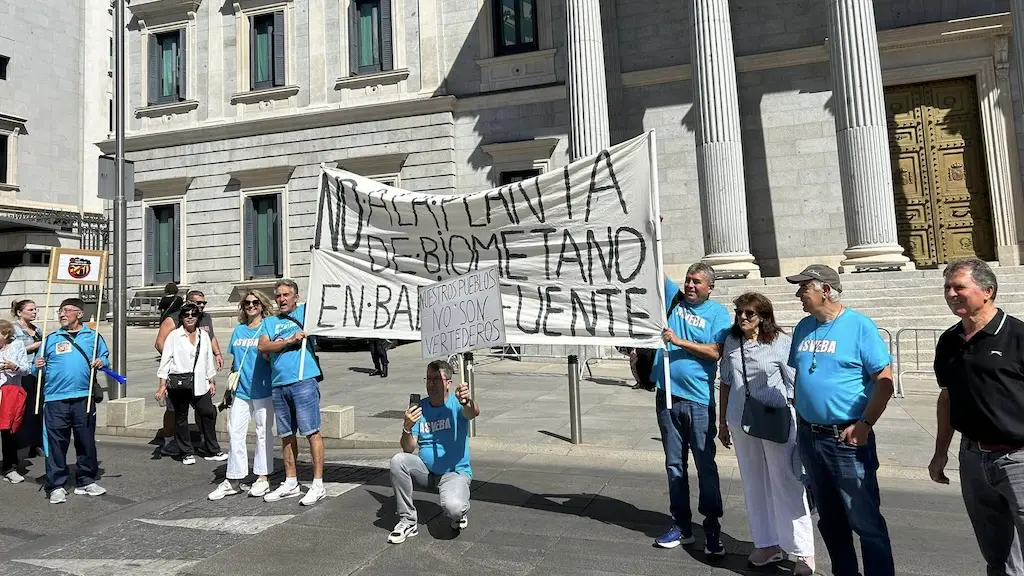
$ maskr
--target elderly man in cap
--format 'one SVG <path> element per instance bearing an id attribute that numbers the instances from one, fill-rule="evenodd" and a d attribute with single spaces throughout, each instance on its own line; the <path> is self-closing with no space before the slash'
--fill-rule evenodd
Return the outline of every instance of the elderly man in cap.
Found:
<path id="1" fill-rule="evenodd" d="M 99 496 L 107 491 L 97 484 L 98 463 L 95 439 L 96 425 L 96 403 L 87 410 L 92 374 L 95 369 L 109 365 L 109 351 L 103 337 L 82 322 L 84 305 L 78 297 L 63 300 L 58 310 L 60 329 L 46 336 L 43 349 L 36 361 L 37 369 L 45 370 L 43 418 L 46 432 L 47 454 L 45 463 L 46 475 L 45 487 L 51 504 L 65 503 L 67 494 L 64 486 L 70 476 L 66 459 L 73 432 L 77 458 L 75 495 Z M 94 343 L 96 354 L 93 359 Z"/>
<path id="2" fill-rule="evenodd" d="M 800 286 L 796 294 L 809 316 L 801 320 L 794 331 L 789 363 L 795 370 L 795 404 L 798 417 L 797 443 L 819 514 L 818 528 L 829 552 L 835 576 L 854 576 L 859 574 L 853 531 L 860 536 L 865 575 L 882 576 L 894 575 L 894 560 L 886 523 L 880 512 L 880 497 L 876 474 L 878 463 L 873 427 L 884 411 L 893 392 L 891 356 L 873 320 L 844 306 L 839 300 L 842 289 L 839 274 L 826 265 L 813 265 L 786 280 Z"/>

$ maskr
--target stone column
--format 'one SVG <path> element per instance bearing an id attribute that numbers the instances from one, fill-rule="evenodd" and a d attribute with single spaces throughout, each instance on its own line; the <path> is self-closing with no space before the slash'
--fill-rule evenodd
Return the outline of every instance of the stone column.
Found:
<path id="1" fill-rule="evenodd" d="M 890 152 L 877 38 L 872 0 L 828 0 L 828 32 L 833 90 L 834 111 L 848 248 L 841 266 L 847 271 L 853 271 L 858 266 L 912 266 L 904 255 L 897 237 Z"/>
<path id="2" fill-rule="evenodd" d="M 568 93 L 570 126 L 569 151 L 571 160 L 594 154 L 610 146 L 607 87 L 605 69 L 600 0 L 567 0 L 568 64 Z"/>
<path id="3" fill-rule="evenodd" d="M 759 278 L 759 269 L 750 253 L 737 84 L 728 0 L 691 0 L 691 63 L 697 138 L 697 159 L 705 253 L 703 261 L 722 273 Z"/>

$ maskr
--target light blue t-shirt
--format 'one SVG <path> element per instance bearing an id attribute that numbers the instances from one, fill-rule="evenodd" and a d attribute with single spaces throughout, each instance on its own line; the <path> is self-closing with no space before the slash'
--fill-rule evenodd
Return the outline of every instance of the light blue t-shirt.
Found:
<path id="1" fill-rule="evenodd" d="M 88 397 L 91 371 L 89 364 L 96 338 L 99 337 L 96 358 L 102 361 L 104 367 L 110 367 L 109 350 L 103 337 L 90 328 L 83 326 L 80 331 L 73 335 L 62 328 L 50 334 L 45 340 L 45 349 L 41 356 L 46 360 L 43 393 L 46 402 Z M 75 348 L 68 336 L 84 351 L 85 356 Z M 94 385 L 103 383 L 98 380 Z"/>
<path id="2" fill-rule="evenodd" d="M 727 309 L 720 303 L 708 300 L 698 305 L 691 305 L 681 298 L 676 307 L 668 313 L 667 324 L 679 338 L 702 344 L 724 344 L 732 324 L 731 317 Z M 670 359 L 671 395 L 705 405 L 713 404 L 712 388 L 717 374 L 717 362 L 709 359 L 699 358 L 673 344 L 666 344 Z M 664 390 L 663 350 L 658 349 L 651 373 L 651 379 L 659 389 Z M 671 279 L 665 278 L 666 311 L 670 307 L 674 296 L 681 290 Z"/>
<path id="3" fill-rule="evenodd" d="M 441 407 L 435 407 L 430 404 L 429 398 L 423 398 L 420 404 L 422 415 L 419 421 L 413 426 L 412 433 L 417 439 L 420 457 L 429 471 L 440 476 L 449 472 L 457 472 L 472 476 L 468 438 L 469 421 L 463 413 L 463 408 L 456 396 L 451 393 L 446 401 Z"/>
<path id="4" fill-rule="evenodd" d="M 272 386 L 276 387 L 294 384 L 300 380 L 299 375 L 300 358 L 302 354 L 301 347 L 297 345 L 293 347 L 271 355 L 272 379 Z M 299 325 L 286 318 L 282 313 L 265 319 L 263 324 L 267 334 L 271 341 L 285 339 L 302 330 Z M 321 374 L 314 357 L 313 338 L 309 336 L 306 340 L 305 365 L 301 375 L 303 379 L 315 378 Z M 301 304 L 288 315 L 300 323 L 304 323 L 305 313 L 305 304 Z"/>
<path id="5" fill-rule="evenodd" d="M 227 352 L 232 355 L 232 370 L 240 374 L 238 386 L 235 392 L 236 397 L 245 400 L 258 400 L 267 398 L 271 396 L 271 369 L 270 364 L 257 350 L 259 336 L 263 331 L 263 323 L 255 328 L 250 328 L 244 324 L 237 325 L 233 331 Z"/>
<path id="6" fill-rule="evenodd" d="M 801 418 L 811 423 L 830 425 L 850 422 L 862 418 L 874 385 L 873 376 L 891 364 L 890 353 L 875 324 L 871 319 L 847 307 L 838 317 L 830 322 L 821 323 L 811 315 L 802 319 L 794 330 L 789 360 L 789 365 L 795 369 L 796 409 Z"/>

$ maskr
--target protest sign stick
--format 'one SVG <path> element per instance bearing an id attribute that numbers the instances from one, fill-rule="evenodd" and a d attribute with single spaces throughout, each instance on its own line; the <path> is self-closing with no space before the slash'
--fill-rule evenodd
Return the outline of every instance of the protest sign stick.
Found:
<path id="1" fill-rule="evenodd" d="M 649 158 L 653 213 L 652 218 L 655 234 L 655 255 L 657 268 L 663 276 L 662 281 L 658 283 L 659 297 L 662 303 L 661 307 L 663 322 L 663 326 L 667 326 L 667 304 L 664 278 L 667 274 L 664 264 L 663 251 L 664 241 L 662 233 L 660 210 L 660 196 L 658 174 L 656 134 L 652 128 L 649 139 Z M 662 341 L 663 352 L 663 379 L 670 406 L 672 405 L 669 358 L 669 350 L 667 344 Z"/>
<path id="2" fill-rule="evenodd" d="M 47 282 L 47 291 L 45 311 L 43 319 L 42 328 L 43 336 L 38 357 L 45 359 L 47 340 L 48 335 L 47 331 L 48 315 L 50 312 L 52 289 L 52 282 Z M 37 382 L 34 414 L 38 415 L 40 412 L 40 403 L 44 382 L 45 366 L 39 369 Z M 53 257 L 51 255 L 51 263 Z"/>
<path id="3" fill-rule="evenodd" d="M 100 337 L 99 331 L 101 318 L 103 291 L 103 287 L 105 282 L 106 264 L 106 254 L 103 255 L 99 277 L 99 281 L 97 285 L 97 309 L 92 321 L 95 323 L 94 334 L 94 341 L 90 367 L 90 380 L 88 393 L 87 408 L 86 414 L 89 414 L 92 407 L 92 393 L 97 374 L 97 369 L 93 368 L 91 364 L 97 359 L 98 345 Z"/>

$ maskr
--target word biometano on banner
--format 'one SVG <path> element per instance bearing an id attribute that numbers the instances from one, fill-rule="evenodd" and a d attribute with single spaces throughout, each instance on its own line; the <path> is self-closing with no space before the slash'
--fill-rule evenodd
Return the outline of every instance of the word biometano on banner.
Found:
<path id="1" fill-rule="evenodd" d="M 498 269 L 493 266 L 417 289 L 419 298 L 422 358 L 448 358 L 455 354 L 506 345 L 506 338 Z"/>
<path id="2" fill-rule="evenodd" d="M 513 344 L 603 345 L 660 348 L 664 320 L 664 296 L 657 242 L 656 183 L 652 176 L 653 134 L 648 133 L 560 169 L 517 183 L 471 194 L 437 195 L 396 189 L 348 172 L 324 167 L 311 263 L 306 331 L 312 335 L 420 340 L 421 319 L 417 288 L 492 266 L 498 268 L 507 341 Z"/>

